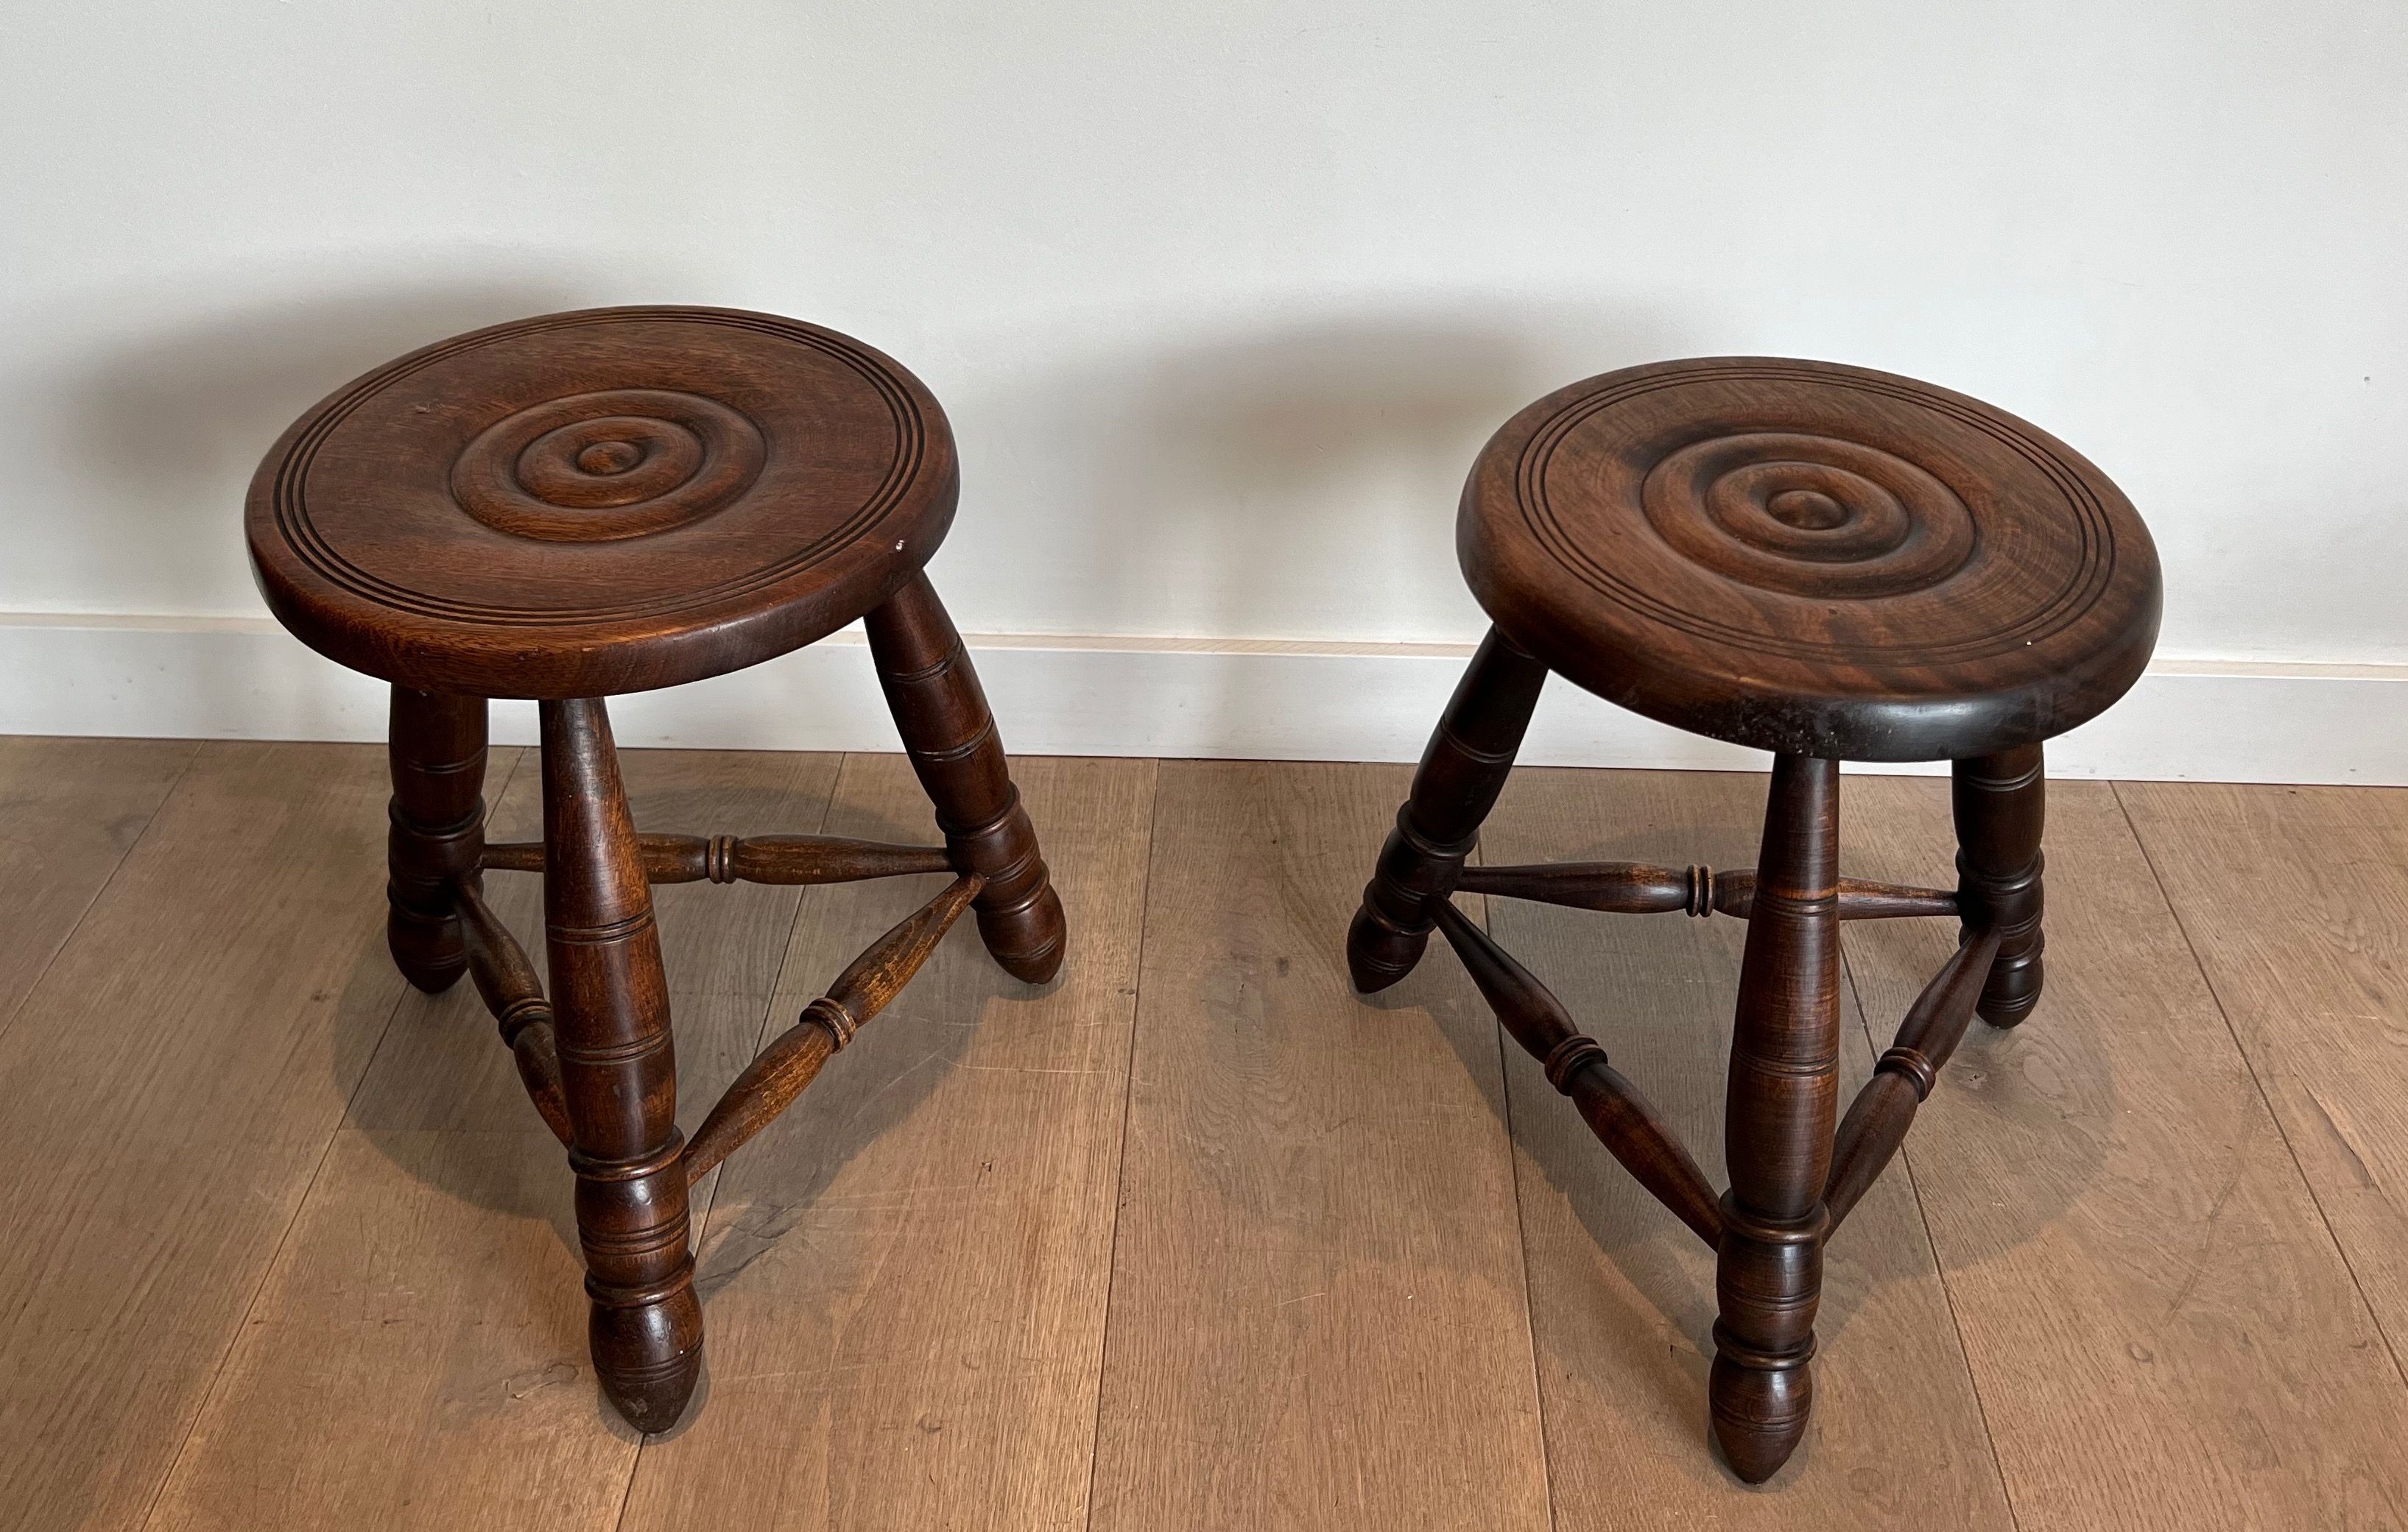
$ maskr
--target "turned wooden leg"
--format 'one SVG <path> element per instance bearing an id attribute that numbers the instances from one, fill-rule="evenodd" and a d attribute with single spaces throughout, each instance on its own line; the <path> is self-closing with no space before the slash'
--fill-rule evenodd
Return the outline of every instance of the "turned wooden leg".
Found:
<path id="1" fill-rule="evenodd" d="M 1012 975 L 1031 983 L 1045 983 L 1058 969 L 1065 951 L 1065 918 L 1034 830 L 1013 783 L 993 717 L 959 635 L 924 573 L 917 573 L 867 617 L 866 625 L 874 663 L 907 752 L 933 805 L 955 868 L 985 879 L 973 906 L 982 941 L 996 960 Z"/>
<path id="2" fill-rule="evenodd" d="M 1995 928 L 2000 933 L 1999 950 L 1978 1004 L 1978 1013 L 1994 1026 L 2014 1026 L 2029 1015 L 2041 995 L 2043 977 L 2043 852 L 2045 781 L 2042 746 L 2036 744 L 1953 764 L 1952 803 L 1958 844 L 1959 906 L 1968 932 Z"/>
<path id="3" fill-rule="evenodd" d="M 1373 993 L 1399 981 L 1420 960 L 1436 920 L 1436 907 L 1452 894 L 1482 824 L 1505 783 L 1548 671 L 1493 628 L 1481 644 L 1428 742 L 1394 829 L 1388 835 L 1346 938 L 1350 975 L 1358 993 Z"/>
<path id="4" fill-rule="evenodd" d="M 648 1432 L 667 1429 L 684 1410 L 698 1375 L 703 1336 L 688 1238 L 687 1182 L 676 1119 L 676 1081 L 667 993 L 650 894 L 602 701 L 588 699 L 540 703 L 546 846 L 545 908 L 554 1028 L 576 1177 L 576 1212 L 587 1269 L 592 1353 L 602 1387 L 628 1422 Z"/>
<path id="5" fill-rule="evenodd" d="M 1727 1097 L 1726 1149 L 1731 1184 L 1723 1200 L 1724 1230 L 1718 1254 L 1716 1348 L 1710 1385 L 1713 1431 L 1735 1472 L 1748 1482 L 1762 1482 L 1786 1461 L 1803 1434 L 1812 1402 L 1811 1369 L 1828 1214 L 1823 1199 L 1831 1160 L 1836 1110 L 1840 1024 L 1837 850 L 1838 764 L 1829 760 L 1781 755 L 1775 763 L 1742 974 Z"/>
<path id="6" fill-rule="evenodd" d="M 487 752 L 487 709 L 484 698 L 420 692 L 395 685 L 390 710 L 389 760 L 394 790 L 389 808 L 388 944 L 395 964 L 413 986 L 437 994 L 456 981 L 466 969 L 466 953 L 452 886 L 455 880 L 475 874 L 482 848 L 484 808 L 480 795 Z"/>

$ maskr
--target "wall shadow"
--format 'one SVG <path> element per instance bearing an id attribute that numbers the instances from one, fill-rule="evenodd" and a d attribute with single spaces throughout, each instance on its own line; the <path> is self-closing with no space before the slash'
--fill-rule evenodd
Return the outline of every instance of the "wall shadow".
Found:
<path id="1" fill-rule="evenodd" d="M 210 515 L 217 503 L 194 493 L 244 484 L 269 443 L 302 411 L 347 380 L 397 355 L 471 328 L 592 301 L 589 292 L 566 280 L 496 277 L 321 293 L 229 312 L 145 336 L 140 343 L 103 354 L 67 386 L 69 443 L 78 459 L 97 478 L 154 503 L 180 503 L 201 508 L 190 514 Z"/>
<path id="2" fill-rule="evenodd" d="M 90 488 L 64 497 L 50 513 L 79 518 L 79 525 L 51 540 L 54 589 L 107 591 L 111 608 L 164 614 L 255 612 L 240 527 L 244 498 L 252 471 L 283 429 L 316 401 L 364 371 L 426 343 L 501 320 L 597 301 L 590 287 L 544 275 L 466 277 L 393 284 L 323 285 L 324 277 L 296 274 L 294 297 L 231 308 L 214 288 L 195 293 L 190 308 L 207 314 L 96 354 L 60 381 L 56 437 L 68 471 Z M 206 663 L 190 666 L 194 716 L 236 721 L 255 712 L 255 679 Z M 151 288 L 126 299 L 145 308 L 160 307 L 161 292 Z"/>
<path id="3" fill-rule="evenodd" d="M 1047 365 L 1039 351 L 1027 374 L 995 391 L 968 390 L 953 411 L 964 455 L 965 510 L 939 574 L 976 628 L 1216 637 L 1443 640 L 1476 633 L 1480 619 L 1455 571 L 1452 524 L 1465 474 L 1484 441 L 1522 406 L 1571 379 L 1659 352 L 1665 325 L 1642 315 L 1558 314 L 1469 297 L 1287 322 L 1175 345 Z M 1001 562 L 1032 539 L 1047 551 L 1043 568 Z"/>

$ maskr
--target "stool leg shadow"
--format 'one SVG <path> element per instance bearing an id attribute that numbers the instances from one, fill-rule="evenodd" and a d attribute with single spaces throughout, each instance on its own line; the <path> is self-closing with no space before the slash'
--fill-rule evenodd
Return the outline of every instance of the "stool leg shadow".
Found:
<path id="1" fill-rule="evenodd" d="M 1838 762 L 1784 754 L 1775 761 L 1759 858 L 1757 888 L 1743 952 L 1726 1106 L 1726 1153 L 1731 1187 L 1722 1199 L 1724 1228 L 1718 1253 L 1716 1350 L 1709 1382 L 1712 1428 L 1733 1470 L 1746 1482 L 1762 1483 L 1788 1459 L 1803 1435 L 1812 1404 L 1812 1361 L 1828 1216 L 1824 1201 L 1836 1123 L 1841 1007 L 1838 903 Z"/>
<path id="2" fill-rule="evenodd" d="M 982 939 L 996 961 L 1015 977 L 1033 984 L 1044 984 L 1056 975 L 1065 952 L 1066 921 L 1029 817 L 1020 800 L 994 719 L 960 637 L 924 572 L 917 572 L 867 617 L 866 625 L 875 667 L 908 754 L 932 804 L 955 869 L 986 880 L 973 905 Z"/>
<path id="3" fill-rule="evenodd" d="M 1347 959 L 1354 988 L 1366 995 L 1385 989 L 1404 978 L 1420 962 L 1441 904 L 1452 895 L 1484 823 L 1506 782 L 1547 674 L 1546 667 L 1490 628 L 1434 730 L 1347 934 Z"/>

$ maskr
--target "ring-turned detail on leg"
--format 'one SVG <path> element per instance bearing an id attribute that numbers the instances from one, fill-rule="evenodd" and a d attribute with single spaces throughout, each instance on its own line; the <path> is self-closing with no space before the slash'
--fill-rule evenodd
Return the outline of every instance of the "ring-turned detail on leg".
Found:
<path id="1" fill-rule="evenodd" d="M 973 907 L 988 949 L 1023 980 L 1046 981 L 1064 958 L 1064 914 L 960 640 L 921 572 L 953 522 L 963 475 L 940 402 L 895 360 L 842 334 L 781 316 L 713 308 L 633 307 L 539 315 L 441 340 L 351 380 L 293 423 L 254 474 L 245 511 L 249 550 L 264 599 L 286 628 L 322 655 L 392 685 L 389 946 L 410 983 L 437 992 L 469 975 L 544 1125 L 569 1150 L 598 1383 L 629 1422 L 659 1431 L 690 1408 L 703 1346 L 687 1195 L 816 1082 L 845 1077 L 836 1053 L 893 1001 Z M 865 619 L 884 690 L 945 835 L 942 846 L 694 824 L 636 834 L 623 793 L 603 699 L 727 675 L 800 650 Z M 681 1145 L 666 988 L 647 881 L 814 885 L 940 875 L 951 880 L 848 965 L 750 1062 Z M 540 704 L 545 839 L 489 844 L 480 798 L 492 697 Z M 489 877 L 543 873 L 550 974 L 485 899 Z"/>
<path id="2" fill-rule="evenodd" d="M 433 994 L 445 990 L 466 972 L 467 959 L 452 889 L 456 880 L 475 873 L 481 854 L 484 808 L 480 795 L 487 753 L 487 708 L 484 698 L 423 692 L 398 685 L 392 689 L 388 752 L 393 790 L 388 817 L 388 945 L 396 965 L 412 985 Z"/>
<path id="3" fill-rule="evenodd" d="M 2011 1027 L 2025 1020 L 2035 1008 L 2042 988 L 2045 781 L 2043 746 L 2038 743 L 1952 764 L 1952 804 L 1958 844 L 1959 906 L 1967 930 L 1996 929 L 2000 948 L 1978 1005 L 1978 1013 L 1994 1026 Z"/>
<path id="4" fill-rule="evenodd" d="M 1735 1472 L 1750 1482 L 1762 1482 L 1785 1462 L 1802 1436 L 1812 1403 L 1812 1365 L 1828 1214 L 1823 1201 L 1835 1129 L 1840 1016 L 1837 888 L 1838 763 L 1828 760 L 1784 755 L 1775 762 L 1741 981 L 1727 1095 L 1726 1152 L 1732 1184 L 1723 1202 L 1724 1228 L 1717 1270 L 1716 1355 L 1710 1381 L 1713 1429 Z"/>
<path id="5" fill-rule="evenodd" d="M 1506 422 L 1479 455 L 1460 498 L 1455 540 L 1466 580 L 1495 627 L 1444 715 L 1348 934 L 1348 965 L 1359 990 L 1381 989 L 1414 966 L 1434 918 L 1509 1035 L 1534 1054 L 1626 1168 L 1718 1254 L 1711 1427 L 1735 1474 L 1760 1483 L 1793 1458 L 1809 1421 L 1824 1249 L 1898 1153 L 1976 1013 L 2005 1026 L 2028 1015 L 2042 990 L 2042 740 L 2096 718 L 2140 677 L 2153 649 L 2161 604 L 2158 565 L 2146 527 L 2117 488 L 2077 452 L 2028 422 L 1952 391 L 1868 369 L 1779 358 L 1723 356 L 1627 367 L 1556 390 Z M 1547 673 L 1657 723 L 1775 758 L 1756 873 L 1623 860 L 1467 866 Z M 1612 914 L 1749 921 L 1727 1084 L 1727 1194 L 1710 1193 L 1700 1167 L 1605 1055 L 1541 981 L 1448 900 L 1455 892 Z M 1839 879 L 1835 846 L 1840 761 L 1953 762 L 1958 873 L 1952 889 Z M 1843 1119 L 1837 1115 L 1840 922 L 1927 917 L 1959 921 L 1959 944 L 1916 996 Z"/>
<path id="6" fill-rule="evenodd" d="M 1455 689 L 1426 747 L 1347 934 L 1347 959 L 1354 986 L 1359 993 L 1376 993 L 1400 981 L 1418 964 L 1436 921 L 1436 908 L 1452 894 L 1483 823 L 1505 784 L 1548 671 L 1492 627 Z"/>
<path id="7" fill-rule="evenodd" d="M 1044 983 L 1057 972 L 1065 952 L 1065 917 L 1028 815 L 1022 805 L 992 714 L 958 633 L 924 573 L 916 572 L 866 620 L 875 666 L 909 756 L 932 803 L 956 868 L 985 880 L 973 906 L 983 943 L 1001 966 L 1029 983 Z"/>
<path id="8" fill-rule="evenodd" d="M 624 794 L 604 704 L 591 699 L 541 703 L 547 937 L 560 1073 L 571 1127 L 576 1215 L 586 1262 L 592 1353 L 602 1388 L 629 1423 L 649 1433 L 675 1425 L 695 1388 L 701 1360 L 702 1317 L 692 1279 L 686 1177 L 676 1123 L 676 1075 L 667 992 L 644 865 Z"/>

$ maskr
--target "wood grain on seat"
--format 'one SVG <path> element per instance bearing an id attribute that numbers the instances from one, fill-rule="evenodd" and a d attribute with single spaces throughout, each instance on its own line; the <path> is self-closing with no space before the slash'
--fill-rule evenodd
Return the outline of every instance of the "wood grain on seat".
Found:
<path id="1" fill-rule="evenodd" d="M 1551 668 L 1612 702 L 1688 731 L 1774 752 L 1862 760 L 1934 760 L 1985 755 L 2061 733 L 2101 712 L 2139 677 L 2154 644 L 2159 611 L 2158 563 L 2148 532 L 2116 486 L 2071 448 L 2006 412 L 1935 386 L 1865 369 L 1777 358 L 1720 358 L 1664 363 L 1610 373 L 1557 391 L 1515 415 L 1484 449 L 1464 492 L 1456 536 L 1469 583 L 1504 633 Z"/>
<path id="2" fill-rule="evenodd" d="M 949 425 L 934 396 L 900 365 L 854 339 L 794 320 L 731 309 L 634 307 L 539 316 L 471 333 L 417 351 L 349 384 L 300 418 L 269 452 L 250 490 L 246 524 L 256 576 L 272 610 L 304 642 L 350 667 L 426 692 L 564 699 L 653 689 L 738 669 L 811 642 L 876 607 L 935 551 L 952 521 L 959 480 Z"/>

